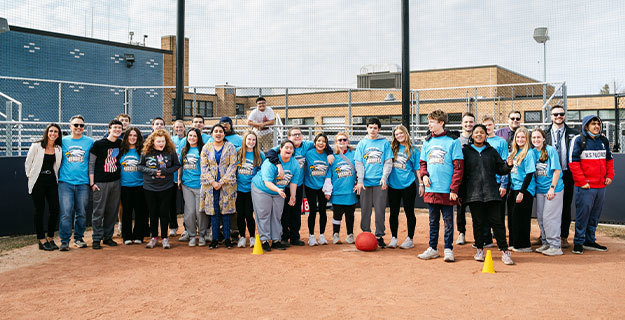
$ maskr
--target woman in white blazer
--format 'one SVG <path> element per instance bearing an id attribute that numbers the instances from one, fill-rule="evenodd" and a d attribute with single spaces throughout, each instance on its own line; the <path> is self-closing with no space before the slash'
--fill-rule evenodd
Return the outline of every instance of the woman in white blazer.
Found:
<path id="1" fill-rule="evenodd" d="M 28 152 L 25 163 L 25 169 L 28 180 L 28 188 L 32 198 L 35 208 L 35 227 L 40 250 L 51 251 L 59 248 L 54 241 L 54 234 L 56 230 L 59 214 L 59 202 L 57 181 L 59 169 L 62 161 L 62 139 L 60 126 L 54 123 L 50 123 L 45 129 L 42 139 L 32 144 Z M 47 238 L 45 237 L 44 228 L 44 212 L 46 198 L 48 202 L 49 214 L 47 233 Z"/>

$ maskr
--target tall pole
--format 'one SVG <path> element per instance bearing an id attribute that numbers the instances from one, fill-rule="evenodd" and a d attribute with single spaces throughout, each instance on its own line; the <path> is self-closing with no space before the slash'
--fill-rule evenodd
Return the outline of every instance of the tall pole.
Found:
<path id="1" fill-rule="evenodd" d="M 542 94 L 543 102 L 543 108 L 541 108 L 541 113 L 542 121 L 546 123 L 546 116 L 548 111 L 547 111 L 545 107 L 547 90 L 546 79 L 546 42 L 547 41 L 543 42 L 543 82 L 545 82 L 545 84 L 543 84 L 543 96 Z"/>
<path id="2" fill-rule="evenodd" d="M 185 0 L 177 0 L 177 19 L 176 52 L 176 91 L 174 116 L 176 120 L 183 119 L 184 91 L 184 51 L 185 39 L 184 34 Z"/>
<path id="3" fill-rule="evenodd" d="M 408 130 L 410 133 L 410 87 L 409 44 L 409 0 L 402 0 L 402 8 L 401 12 L 402 20 L 402 123 Z"/>

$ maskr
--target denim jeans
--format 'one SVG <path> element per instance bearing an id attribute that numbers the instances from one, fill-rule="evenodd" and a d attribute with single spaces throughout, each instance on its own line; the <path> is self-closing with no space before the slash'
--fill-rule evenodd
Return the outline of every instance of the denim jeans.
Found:
<path id="1" fill-rule="evenodd" d="M 595 234 L 601 213 L 605 195 L 605 188 L 595 188 L 585 189 L 575 186 L 575 193 L 576 214 L 575 223 L 575 228 L 574 245 L 582 245 L 585 243 L 592 243 L 596 242 Z"/>
<path id="2" fill-rule="evenodd" d="M 69 243 L 72 233 L 72 227 L 74 230 L 74 240 L 82 240 L 83 238 L 86 227 L 86 213 L 89 197 L 89 185 L 85 184 L 75 185 L 60 181 L 58 183 L 58 189 L 60 209 L 60 219 L 59 236 L 62 243 Z"/>
<path id="3" fill-rule="evenodd" d="M 453 214 L 453 206 L 448 205 L 432 204 L 428 204 L 429 210 L 429 217 L 430 235 L 429 246 L 434 249 L 437 249 L 439 232 L 440 224 L 440 217 L 442 213 L 444 224 L 444 248 L 449 249 L 453 249 L 453 235 L 454 231 Z"/>

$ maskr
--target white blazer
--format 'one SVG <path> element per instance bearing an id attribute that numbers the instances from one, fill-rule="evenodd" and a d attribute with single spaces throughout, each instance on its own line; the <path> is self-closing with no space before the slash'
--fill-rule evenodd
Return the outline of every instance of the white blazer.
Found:
<path id="1" fill-rule="evenodd" d="M 45 148 L 41 146 L 41 142 L 33 142 L 27 154 L 25 162 L 25 169 L 26 175 L 28 179 L 28 191 L 31 195 L 34 186 L 39 176 L 43 163 L 45 152 Z M 58 179 L 58 174 L 62 159 L 62 150 L 61 146 L 55 145 L 54 149 L 55 153 L 55 162 L 53 167 L 57 181 Z"/>

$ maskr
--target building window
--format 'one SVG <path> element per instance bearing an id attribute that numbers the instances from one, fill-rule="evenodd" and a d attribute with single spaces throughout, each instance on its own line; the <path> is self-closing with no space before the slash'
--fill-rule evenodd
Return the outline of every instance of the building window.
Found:
<path id="1" fill-rule="evenodd" d="M 582 119 L 587 116 L 589 115 L 593 115 L 596 116 L 597 114 L 597 110 L 580 110 L 580 119 Z"/>
<path id="2" fill-rule="evenodd" d="M 191 100 L 184 100 L 184 117 L 191 117 L 194 115 L 193 108 L 193 101 Z"/>
<path id="3" fill-rule="evenodd" d="M 211 101 L 197 101 L 198 107 L 198 114 L 202 115 L 204 117 L 212 117 L 214 116 L 213 111 L 213 102 Z"/>
<path id="4" fill-rule="evenodd" d="M 241 104 L 237 103 L 236 106 L 236 115 L 245 115 L 245 109 L 244 104 Z"/>
<path id="5" fill-rule="evenodd" d="M 541 115 L 542 117 L 541 111 L 525 111 L 524 115 L 525 123 L 538 123 L 542 122 Z"/>
<path id="6" fill-rule="evenodd" d="M 600 110 L 598 111 L 599 117 L 603 120 L 614 120 L 615 118 L 615 111 L 613 110 Z"/>
<path id="7" fill-rule="evenodd" d="M 566 113 L 566 119 L 570 121 L 579 121 L 580 119 L 580 115 L 578 110 L 567 110 Z"/>

